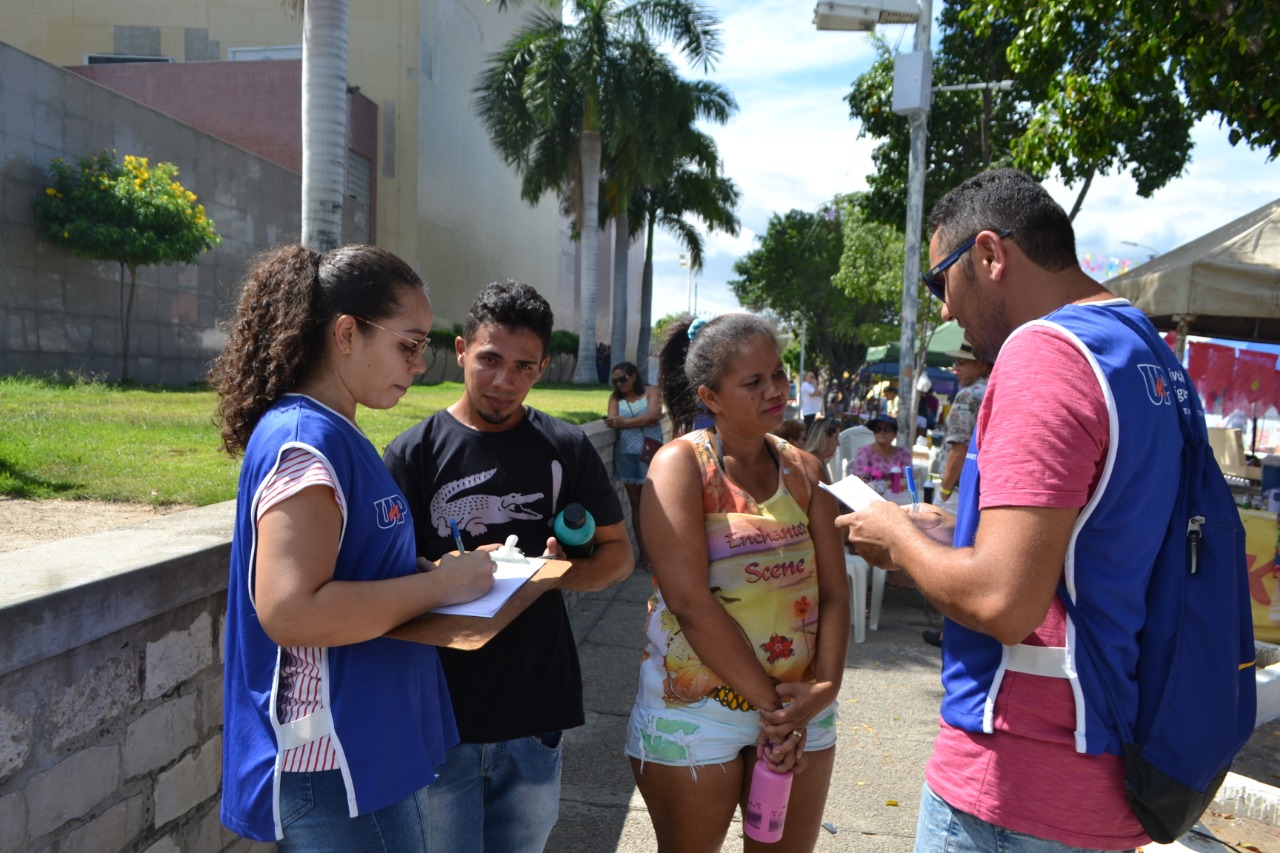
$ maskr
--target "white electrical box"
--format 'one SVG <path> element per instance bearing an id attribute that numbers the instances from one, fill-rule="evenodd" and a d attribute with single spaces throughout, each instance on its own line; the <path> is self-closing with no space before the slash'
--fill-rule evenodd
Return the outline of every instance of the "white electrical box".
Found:
<path id="1" fill-rule="evenodd" d="M 929 111 L 931 103 L 932 87 L 931 80 L 932 64 L 930 52 L 928 50 L 896 55 L 894 65 L 894 75 L 892 97 L 892 109 L 894 113 L 909 116 Z"/>

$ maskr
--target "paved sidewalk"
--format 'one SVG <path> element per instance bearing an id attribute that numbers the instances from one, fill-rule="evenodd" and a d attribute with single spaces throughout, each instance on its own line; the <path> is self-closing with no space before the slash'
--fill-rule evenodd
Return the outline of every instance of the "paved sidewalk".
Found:
<path id="1" fill-rule="evenodd" d="M 889 588 L 885 592 L 879 631 L 868 631 L 864 645 L 850 642 L 840 700 L 839 736 L 834 773 L 823 819 L 836 830 L 820 832 L 817 852 L 911 853 L 924 768 L 931 751 L 940 700 L 939 651 L 921 641 L 921 630 L 932 626 L 917 591 Z M 546 849 L 550 853 L 656 853 L 657 845 L 645 806 L 634 785 L 624 746 L 627 720 L 635 694 L 643 639 L 641 631 L 653 576 L 639 571 L 623 583 L 599 593 L 581 595 L 571 612 L 585 679 L 586 726 L 567 732 L 559 819 Z M 1261 727 L 1237 763 L 1237 769 L 1271 783 L 1280 726 Z M 1186 846 L 1147 845 L 1148 853 L 1167 850 L 1225 851 L 1231 848 L 1189 837 Z M 742 853 L 740 823 L 736 818 L 723 849 L 727 853 Z M 1280 847 L 1260 846 L 1261 850 L 1280 853 Z M 1235 824 L 1246 824 L 1239 813 Z"/>
<path id="2" fill-rule="evenodd" d="M 924 765 L 931 751 L 941 693 L 938 677 L 938 650 L 925 644 L 919 634 L 930 624 L 916 591 L 887 589 L 878 631 L 869 631 L 866 644 L 850 643 L 840 701 L 839 737 L 835 769 L 824 817 L 836 833 L 821 832 L 817 850 L 874 853 L 910 853 L 912 846 Z M 654 853 L 657 847 L 649 817 L 633 781 L 624 746 L 627 720 L 635 694 L 643 639 L 641 632 L 652 576 L 638 571 L 628 581 L 602 592 L 582 596 L 571 612 L 583 667 L 587 724 L 566 734 L 560 818 L 547 846 L 548 853 Z M 728 853 L 742 850 L 740 824 L 736 818 L 723 849 Z"/>

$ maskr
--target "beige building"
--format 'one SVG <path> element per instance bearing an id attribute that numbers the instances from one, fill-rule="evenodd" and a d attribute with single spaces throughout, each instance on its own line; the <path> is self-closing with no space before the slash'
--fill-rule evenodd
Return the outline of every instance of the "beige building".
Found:
<path id="1" fill-rule="evenodd" d="M 578 330 L 575 247 L 554 198 L 546 197 L 534 208 L 520 199 L 518 176 L 498 158 L 473 111 L 473 86 L 488 56 L 499 49 L 520 25 L 525 9 L 502 10 L 483 0 L 421 0 L 389 3 L 360 0 L 351 3 L 348 84 L 376 106 L 376 160 L 366 171 L 375 183 L 374 240 L 412 262 L 430 285 L 440 327 L 460 321 L 477 288 L 490 281 L 513 277 L 533 284 L 554 303 L 558 329 Z M 124 61 L 187 62 L 290 59 L 301 57 L 302 21 L 290 19 L 279 0 L 96 0 L 92 3 L 0 3 L 0 39 L 54 65 L 71 66 Z M 601 233 L 597 309 L 597 340 L 609 342 L 611 317 L 612 235 Z M 628 356 L 634 356 L 643 250 L 638 243 L 630 251 Z"/>

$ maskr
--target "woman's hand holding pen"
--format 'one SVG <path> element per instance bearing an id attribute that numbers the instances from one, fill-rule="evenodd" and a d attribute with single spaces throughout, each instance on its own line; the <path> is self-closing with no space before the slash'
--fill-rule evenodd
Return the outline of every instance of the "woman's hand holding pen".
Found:
<path id="1" fill-rule="evenodd" d="M 456 604 L 472 601 L 488 592 L 493 585 L 496 566 L 489 552 L 490 547 L 460 555 L 444 554 L 429 575 L 439 584 L 439 593 L 443 599 L 442 604 Z"/>

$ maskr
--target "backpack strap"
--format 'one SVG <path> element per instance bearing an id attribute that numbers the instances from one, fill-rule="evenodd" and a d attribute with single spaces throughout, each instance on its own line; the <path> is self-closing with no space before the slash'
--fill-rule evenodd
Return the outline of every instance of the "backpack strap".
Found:
<path id="1" fill-rule="evenodd" d="M 1193 474 L 1189 469 L 1189 460 L 1196 457 L 1194 453 L 1188 453 L 1187 449 L 1203 443 L 1208 435 L 1202 430 L 1196 431 L 1188 421 L 1199 411 L 1198 400 L 1190 402 L 1190 413 L 1184 412 L 1182 406 L 1175 401 L 1174 408 L 1184 442 L 1179 489 L 1185 489 Z M 1077 638 L 1083 651 L 1096 666 L 1106 659 L 1066 589 L 1064 583 L 1059 582 L 1058 595 L 1075 626 Z M 1153 327 L 1136 322 L 1118 309 L 1110 313 L 1137 335 L 1148 347 L 1159 364 L 1166 369 L 1171 353 L 1165 358 L 1160 350 L 1168 351 L 1168 346 L 1156 335 Z M 1114 724 L 1121 741 L 1126 747 L 1134 743 L 1133 733 L 1106 678 L 1099 678 L 1098 682 L 1102 689 Z M 1170 535 L 1170 528 L 1179 524 L 1177 503 L 1166 528 L 1165 539 Z"/>

